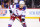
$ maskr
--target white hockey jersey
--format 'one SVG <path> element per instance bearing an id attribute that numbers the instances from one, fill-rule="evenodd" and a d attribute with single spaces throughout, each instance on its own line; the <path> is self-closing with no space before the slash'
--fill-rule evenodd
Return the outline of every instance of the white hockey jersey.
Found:
<path id="1" fill-rule="evenodd" d="M 13 13 L 18 16 L 23 15 L 25 15 L 25 11 L 17 9 L 16 10 L 16 5 L 14 5 L 14 8 L 11 4 L 10 7 L 12 11 L 12 15 Z"/>
<path id="2" fill-rule="evenodd" d="M 17 9 L 15 9 L 14 8 L 13 13 L 18 16 L 23 15 L 25 15 L 25 11 Z"/>

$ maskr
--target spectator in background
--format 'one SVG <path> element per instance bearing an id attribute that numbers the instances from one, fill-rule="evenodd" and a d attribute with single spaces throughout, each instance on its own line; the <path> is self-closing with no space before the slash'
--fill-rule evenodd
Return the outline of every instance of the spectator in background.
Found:
<path id="1" fill-rule="evenodd" d="M 28 8 L 32 8 L 32 0 L 24 0 L 27 7 Z"/>
<path id="2" fill-rule="evenodd" d="M 4 2 L 2 2 L 1 7 L 4 8 Z"/>
<path id="3" fill-rule="evenodd" d="M 8 8 L 8 0 L 5 0 L 1 1 L 1 4 L 2 8 Z"/>
<path id="4" fill-rule="evenodd" d="M 7 8 L 8 8 L 8 0 L 5 0 L 4 3 L 4 7 Z"/>
<path id="5" fill-rule="evenodd" d="M 34 0 L 35 9 L 36 8 L 40 8 L 40 0 Z"/>

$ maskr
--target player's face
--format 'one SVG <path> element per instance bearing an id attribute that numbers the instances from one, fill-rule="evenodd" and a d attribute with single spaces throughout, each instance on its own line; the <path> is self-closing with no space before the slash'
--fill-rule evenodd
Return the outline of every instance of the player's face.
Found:
<path id="1" fill-rule="evenodd" d="M 24 6 L 24 4 L 20 4 L 20 8 L 23 8 Z"/>

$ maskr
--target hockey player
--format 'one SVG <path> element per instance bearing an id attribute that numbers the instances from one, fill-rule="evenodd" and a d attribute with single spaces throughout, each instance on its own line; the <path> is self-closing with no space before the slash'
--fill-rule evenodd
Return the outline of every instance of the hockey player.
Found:
<path id="1" fill-rule="evenodd" d="M 12 27 L 13 21 L 18 18 L 22 24 L 23 27 L 26 27 L 25 20 L 25 8 L 26 10 L 25 6 L 25 2 L 24 1 L 20 1 L 18 6 L 17 4 L 16 6 L 16 10 L 15 8 L 12 13 L 12 11 L 9 12 L 11 13 L 10 20 L 8 26 L 8 27 Z"/>
<path id="2" fill-rule="evenodd" d="M 10 4 L 8 8 L 10 9 L 9 12 L 10 10 L 10 15 L 12 15 L 12 11 L 15 9 L 16 9 L 17 6 L 15 5 L 18 4 L 18 0 L 13 0 L 13 4 L 12 5 Z"/>

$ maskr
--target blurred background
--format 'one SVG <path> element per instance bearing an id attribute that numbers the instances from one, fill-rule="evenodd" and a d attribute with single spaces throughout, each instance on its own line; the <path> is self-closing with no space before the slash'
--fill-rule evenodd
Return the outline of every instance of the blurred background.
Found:
<path id="1" fill-rule="evenodd" d="M 25 18 L 26 23 L 27 27 L 40 27 L 40 0 L 24 0 L 25 2 L 26 7 L 27 6 Z M 8 23 L 10 18 L 10 13 L 8 7 L 13 4 L 13 0 L 0 0 L 0 27 L 8 27 Z M 21 26 L 22 27 L 20 23 L 20 22 L 17 21 L 17 18 L 13 24 L 13 27 L 20 27 Z M 6 8 L 6 9 L 5 10 L 5 8 Z M 28 10 L 28 8 L 29 8 L 29 9 Z M 32 9 L 31 10 L 31 8 L 32 8 Z M 16 25 L 15 26 L 15 24 L 16 24 Z"/>
<path id="2" fill-rule="evenodd" d="M 24 0 L 27 7 L 28 8 L 40 8 L 40 0 Z M 9 4 L 11 3 L 12 5 L 13 1 L 14 0 L 0 0 L 0 8 L 8 8 Z"/>

